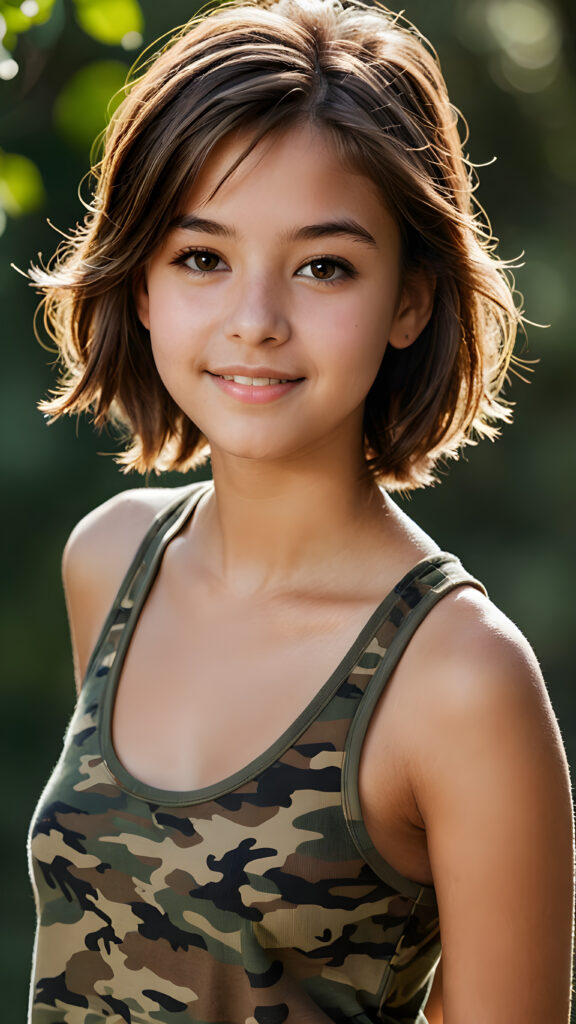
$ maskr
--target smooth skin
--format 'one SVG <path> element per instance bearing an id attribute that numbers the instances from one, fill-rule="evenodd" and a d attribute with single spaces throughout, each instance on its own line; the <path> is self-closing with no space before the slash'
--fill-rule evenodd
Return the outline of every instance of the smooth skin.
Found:
<path id="1" fill-rule="evenodd" d="M 190 524 L 170 545 L 142 613 L 123 670 L 114 712 L 113 737 L 118 756 L 133 775 L 161 788 L 190 790 L 225 778 L 269 747 L 314 696 L 382 598 L 414 563 L 439 549 L 363 472 L 361 424 L 364 402 L 387 345 L 406 346 L 417 337 L 431 314 L 435 281 L 424 272 L 401 278 L 399 229 L 370 182 L 340 165 L 328 139 L 309 126 L 262 141 L 220 189 L 215 187 L 248 139 L 237 137 L 220 144 L 188 196 L 180 219 L 150 258 L 136 292 L 138 312 L 150 335 L 159 374 L 181 408 L 199 425 L 211 444 L 215 490 L 203 498 Z M 367 827 L 381 855 L 407 877 L 437 887 L 443 947 L 443 992 L 437 983 L 427 1009 L 429 1024 L 568 1024 L 572 913 L 572 821 L 568 772 L 558 729 L 534 655 L 518 629 L 478 591 L 463 586 L 439 602 L 420 626 L 374 713 L 360 760 L 360 793 Z M 117 588 L 151 520 L 176 492 L 141 488 L 123 493 L 85 518 L 74 530 L 64 554 L 64 575 L 78 684 Z M 270 401 L 244 401 L 217 377 L 231 367 L 236 374 L 293 380 L 284 394 Z M 197 681 L 210 678 L 200 704 Z"/>

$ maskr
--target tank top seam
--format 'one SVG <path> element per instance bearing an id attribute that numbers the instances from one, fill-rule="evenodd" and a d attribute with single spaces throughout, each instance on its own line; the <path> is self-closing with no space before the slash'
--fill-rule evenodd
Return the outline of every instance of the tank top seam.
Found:
<path id="1" fill-rule="evenodd" d="M 409 913 L 406 914 L 401 932 L 400 932 L 393 951 L 386 964 L 383 978 L 377 995 L 378 1005 L 378 1013 L 381 1014 L 385 1008 L 385 1000 L 389 994 L 391 981 L 394 975 L 394 966 L 399 954 L 400 948 L 406 936 L 409 926 L 413 919 L 417 909 L 421 902 L 419 895 L 412 902 Z"/>
<path id="2" fill-rule="evenodd" d="M 385 651 L 369 682 L 350 723 L 345 741 L 341 783 L 342 809 L 347 830 L 360 856 L 384 882 L 392 886 L 405 897 L 415 902 L 436 908 L 437 904 L 434 886 L 418 882 L 403 875 L 383 858 L 373 845 L 365 825 L 360 803 L 358 787 L 358 770 L 362 746 L 375 708 L 412 637 L 431 609 L 447 594 L 459 586 L 472 586 L 485 592 L 483 585 L 465 570 L 456 556 L 443 552 L 427 560 L 432 567 L 443 574 L 442 589 L 438 590 L 438 581 L 409 612 Z M 408 587 L 396 586 L 399 598 Z M 410 582 L 414 582 L 418 574 L 412 572 Z M 419 563 L 423 571 L 425 564 Z"/>
<path id="3" fill-rule="evenodd" d="M 147 565 L 146 555 L 153 549 L 156 543 L 164 538 L 165 534 L 160 532 L 173 515 L 176 521 L 180 514 L 184 513 L 186 506 L 191 505 L 189 512 L 193 512 L 204 492 L 202 482 L 190 485 L 188 493 L 170 501 L 167 506 L 156 514 L 141 541 L 119 586 L 92 651 L 83 677 L 81 689 L 83 689 L 100 657 L 101 651 L 108 638 L 110 631 L 128 593 L 140 573 L 144 571 Z"/>

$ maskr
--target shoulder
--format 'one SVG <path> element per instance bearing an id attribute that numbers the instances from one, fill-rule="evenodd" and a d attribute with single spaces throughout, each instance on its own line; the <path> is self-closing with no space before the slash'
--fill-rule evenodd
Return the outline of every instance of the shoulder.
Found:
<path id="1" fill-rule="evenodd" d="M 445 811 L 462 819 L 460 804 L 473 802 L 483 792 L 488 799 L 529 800 L 532 786 L 542 794 L 548 785 L 564 807 L 569 793 L 568 769 L 562 739 L 538 661 L 528 641 L 515 624 L 480 591 L 466 584 L 445 595 L 428 613 L 412 637 L 371 720 L 371 750 L 392 746 L 402 767 L 418 823 L 429 832 L 442 822 Z M 382 779 L 374 785 L 386 785 Z"/>
<path id="2" fill-rule="evenodd" d="M 529 643 L 518 627 L 483 593 L 465 584 L 449 593 L 432 609 L 418 630 L 406 654 L 426 677 L 426 693 L 420 694 L 438 724 L 443 715 L 463 715 L 494 710 L 496 705 L 502 710 L 519 702 L 527 707 L 547 708 L 549 704 L 538 661 Z"/>
<path id="3" fill-rule="evenodd" d="M 64 571 L 82 569 L 85 562 L 94 563 L 95 568 L 101 565 L 101 557 L 114 559 L 122 551 L 126 569 L 144 535 L 156 516 L 181 494 L 182 498 L 190 488 L 136 488 L 121 492 L 91 511 L 76 524 L 66 544 L 63 557 Z"/>
<path id="4" fill-rule="evenodd" d="M 124 491 L 93 509 L 78 522 L 72 531 L 64 552 L 74 555 L 78 550 L 85 550 L 102 541 L 109 542 L 119 535 L 130 534 L 136 529 L 146 531 L 156 516 L 171 503 L 189 492 L 190 486 L 181 487 L 134 487 Z"/>
<path id="5" fill-rule="evenodd" d="M 470 743 L 497 745 L 500 759 L 518 755 L 520 746 L 529 757 L 528 743 L 533 743 L 533 752 L 545 748 L 563 760 L 563 749 L 556 721 L 537 659 L 528 641 L 516 625 L 481 592 L 469 586 L 463 586 L 446 595 L 429 613 L 415 634 L 398 669 L 399 682 L 409 690 L 411 701 L 417 701 L 419 713 L 412 722 L 412 752 L 417 784 L 423 792 L 433 783 L 428 761 L 440 736 L 444 745 L 443 757 L 435 760 L 447 770 L 456 770 L 459 758 L 464 757 Z"/>
<path id="6" fill-rule="evenodd" d="M 189 486 L 178 488 L 141 488 L 124 491 L 90 512 L 75 526 L 65 546 L 62 563 L 63 581 L 70 623 L 77 681 L 83 677 L 89 656 L 120 585 L 146 533 L 156 516 L 180 496 L 184 497 L 191 490 Z"/>

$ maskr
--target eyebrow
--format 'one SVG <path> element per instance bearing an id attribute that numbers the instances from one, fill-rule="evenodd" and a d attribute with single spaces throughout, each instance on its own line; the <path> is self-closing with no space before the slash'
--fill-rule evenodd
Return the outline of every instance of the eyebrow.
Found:
<path id="1" fill-rule="evenodd" d="M 346 237 L 362 243 L 377 247 L 376 241 L 369 231 L 352 218 L 344 218 L 304 226 L 287 232 L 284 237 L 286 241 L 312 240 L 325 237 L 334 236 Z M 231 226 L 189 213 L 176 218 L 170 225 L 171 229 L 180 229 L 205 233 L 221 237 L 236 239 L 238 234 Z"/>
<path id="2" fill-rule="evenodd" d="M 212 220 L 200 217 L 194 214 L 186 214 L 175 218 L 170 225 L 170 229 L 181 229 L 206 233 L 222 237 L 236 238 L 236 233 L 233 228 Z"/>

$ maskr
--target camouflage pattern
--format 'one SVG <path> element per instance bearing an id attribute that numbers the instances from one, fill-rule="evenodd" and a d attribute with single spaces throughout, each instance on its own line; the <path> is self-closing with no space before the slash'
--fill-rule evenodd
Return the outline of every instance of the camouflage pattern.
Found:
<path id="1" fill-rule="evenodd" d="M 398 875 L 372 847 L 359 810 L 357 770 L 361 744 L 374 704 L 412 632 L 432 605 L 452 587 L 471 580 L 451 555 L 420 562 L 376 611 L 337 670 L 287 732 L 257 760 L 224 782 L 189 794 L 157 790 L 132 778 L 115 757 L 110 738 L 113 700 L 127 643 L 168 541 L 183 527 L 203 489 L 195 487 L 156 520 L 125 580 L 96 648 L 58 763 L 37 807 L 30 834 L 30 861 L 39 917 L 30 1004 L 30 1024 L 283 1024 L 345 1024 L 424 1024 L 423 1006 L 440 949 L 437 911 L 433 891 Z"/>

